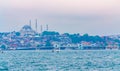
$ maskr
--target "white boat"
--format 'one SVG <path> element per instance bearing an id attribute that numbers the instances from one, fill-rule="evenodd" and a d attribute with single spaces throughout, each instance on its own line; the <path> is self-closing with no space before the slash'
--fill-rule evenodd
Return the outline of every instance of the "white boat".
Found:
<path id="1" fill-rule="evenodd" d="M 55 46 L 54 44 L 54 50 L 53 48 L 52 52 L 60 52 L 60 47 L 57 43 Z"/>
<path id="2" fill-rule="evenodd" d="M 60 49 L 53 49 L 52 52 L 60 52 Z"/>

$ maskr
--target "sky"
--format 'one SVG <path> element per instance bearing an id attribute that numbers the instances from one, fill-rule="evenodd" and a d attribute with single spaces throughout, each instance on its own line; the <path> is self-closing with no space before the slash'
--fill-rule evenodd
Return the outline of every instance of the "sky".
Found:
<path id="1" fill-rule="evenodd" d="M 38 32 L 40 32 L 40 25 L 43 25 L 43 30 L 46 30 L 46 25 L 47 23 L 49 27 L 49 31 L 57 31 L 61 33 L 76 33 L 83 34 L 87 33 L 91 35 L 116 35 L 120 34 L 120 0 L 0 0 L 0 32 L 4 32 L 15 31 L 13 30 L 18 31 L 25 25 L 29 25 L 29 21 L 31 18 L 32 24 L 32 28 L 35 29 L 35 19 L 38 19 Z"/>

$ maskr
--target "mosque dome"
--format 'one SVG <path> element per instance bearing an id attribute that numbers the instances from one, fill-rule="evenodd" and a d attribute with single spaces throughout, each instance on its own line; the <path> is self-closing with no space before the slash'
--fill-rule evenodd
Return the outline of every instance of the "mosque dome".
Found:
<path id="1" fill-rule="evenodd" d="M 22 29 L 26 30 L 30 29 L 28 30 L 32 30 L 31 26 L 27 25 L 26 25 L 22 27 Z"/>
<path id="2" fill-rule="evenodd" d="M 37 33 L 31 28 L 32 27 L 28 25 L 24 25 L 20 31 L 20 32 L 23 36 L 26 35 L 35 35 Z"/>

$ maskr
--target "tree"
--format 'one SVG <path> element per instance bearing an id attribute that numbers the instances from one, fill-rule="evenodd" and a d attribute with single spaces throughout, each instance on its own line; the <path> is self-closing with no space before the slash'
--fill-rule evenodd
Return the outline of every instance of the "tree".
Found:
<path id="1" fill-rule="evenodd" d="M 73 34 L 69 36 L 72 41 L 72 43 L 79 43 L 80 41 L 80 35 L 78 34 Z"/>
<path id="2" fill-rule="evenodd" d="M 0 49 L 1 48 L 2 49 L 6 49 L 6 46 L 5 45 L 1 45 Z"/>
<path id="3" fill-rule="evenodd" d="M 20 32 L 16 32 L 16 36 L 20 36 L 21 35 Z"/>
<path id="4" fill-rule="evenodd" d="M 51 46 L 51 45 L 50 41 L 46 41 L 46 46 Z"/>
<path id="5" fill-rule="evenodd" d="M 59 33 L 58 32 L 50 31 L 44 31 L 42 34 L 42 36 L 46 35 L 50 35 L 54 36 L 55 35 L 59 35 Z"/>

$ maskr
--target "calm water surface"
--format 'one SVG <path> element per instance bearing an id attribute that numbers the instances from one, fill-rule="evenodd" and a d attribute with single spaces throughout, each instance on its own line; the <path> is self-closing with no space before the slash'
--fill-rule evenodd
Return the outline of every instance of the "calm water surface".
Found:
<path id="1" fill-rule="evenodd" d="M 4 51 L 4 53 L 0 53 L 0 71 L 120 71 L 120 51 L 107 51 L 103 50 L 99 51 L 83 51 L 77 50 L 61 51 L 58 53 L 56 52 L 52 53 L 52 51 L 21 51 L 15 50 L 17 51 Z"/>

